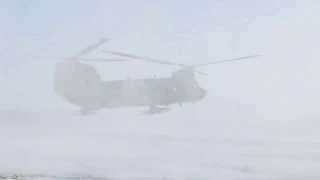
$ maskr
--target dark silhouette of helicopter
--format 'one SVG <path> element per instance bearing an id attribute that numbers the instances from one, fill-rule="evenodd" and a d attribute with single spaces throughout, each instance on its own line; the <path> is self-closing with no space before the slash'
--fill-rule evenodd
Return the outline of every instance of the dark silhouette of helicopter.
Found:
<path id="1" fill-rule="evenodd" d="M 93 62 L 124 62 L 129 59 L 84 58 L 83 57 L 107 42 L 109 38 L 102 38 L 93 44 L 87 47 L 72 57 L 60 58 L 45 58 L 48 59 L 58 59 L 63 61 L 56 63 L 54 77 L 54 92 L 65 101 L 79 107 L 82 115 L 91 114 L 102 109 L 110 109 L 128 107 L 149 107 L 150 109 L 143 111 L 141 115 L 154 115 L 152 114 L 167 112 L 170 108 L 161 108 L 157 106 L 168 106 L 173 104 L 177 104 L 181 106 L 186 103 L 194 103 L 203 99 L 206 95 L 206 90 L 197 83 L 194 76 L 195 72 L 205 75 L 207 74 L 194 69 L 196 67 L 237 60 L 256 57 L 258 56 L 252 56 L 220 61 L 206 63 L 194 65 L 186 65 L 137 56 L 129 54 L 112 51 L 103 51 L 109 53 L 131 59 L 138 59 L 162 64 L 179 66 L 183 68 L 171 73 L 171 77 L 157 78 L 134 79 L 112 80 L 105 81 L 101 80 L 100 75 L 93 66 L 86 63 Z"/>

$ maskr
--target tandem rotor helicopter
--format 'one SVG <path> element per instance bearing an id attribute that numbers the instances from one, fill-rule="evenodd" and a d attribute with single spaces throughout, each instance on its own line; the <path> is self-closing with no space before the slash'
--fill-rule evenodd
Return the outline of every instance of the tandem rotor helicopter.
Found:
<path id="1" fill-rule="evenodd" d="M 84 56 L 95 50 L 110 40 L 107 38 L 103 37 L 73 56 L 65 58 L 39 58 L 42 59 L 57 59 L 60 61 L 55 64 L 54 81 L 53 88 L 55 93 L 65 101 L 79 107 L 81 115 L 87 115 L 102 109 L 111 109 L 125 107 L 149 107 L 149 109 L 142 111 L 140 115 L 152 115 L 158 113 L 163 113 L 169 110 L 168 106 L 174 104 L 181 106 L 186 103 L 194 103 L 203 99 L 206 95 L 206 90 L 198 84 L 195 78 L 195 72 L 206 76 L 206 73 L 196 70 L 197 67 L 232 61 L 257 57 L 261 55 L 248 56 L 232 59 L 193 65 L 188 65 L 153 59 L 115 51 L 103 50 L 102 52 L 111 54 L 127 58 L 127 59 L 86 58 Z M 117 80 L 111 80 L 105 81 L 101 80 L 100 75 L 96 69 L 87 62 L 124 62 L 129 59 L 133 59 L 168 65 L 180 66 L 182 69 L 172 72 L 170 77 L 158 78 L 131 79 Z"/>
<path id="2" fill-rule="evenodd" d="M 123 57 L 147 61 L 160 64 L 180 66 L 182 69 L 171 73 L 171 77 L 159 78 L 131 79 L 102 81 L 99 74 L 93 66 L 85 63 L 80 63 L 80 61 L 91 62 L 95 61 L 112 62 L 123 62 L 129 59 L 84 59 L 83 57 L 107 42 L 109 38 L 103 38 L 84 49 L 74 56 L 57 63 L 55 68 L 54 81 L 54 90 L 56 94 L 66 101 L 80 107 L 80 111 L 83 116 L 99 110 L 107 108 L 109 109 L 125 107 L 150 107 L 141 113 L 141 115 L 152 115 L 156 113 L 163 113 L 169 110 L 168 106 L 172 104 L 177 104 L 181 106 L 186 103 L 193 103 L 202 100 L 206 95 L 206 90 L 197 83 L 194 76 L 195 72 L 200 74 L 207 75 L 195 69 L 197 67 L 213 64 L 250 58 L 258 57 L 259 55 L 238 58 L 220 61 L 211 62 L 194 65 L 188 65 L 153 59 L 120 52 L 105 50 L 103 52 Z"/>

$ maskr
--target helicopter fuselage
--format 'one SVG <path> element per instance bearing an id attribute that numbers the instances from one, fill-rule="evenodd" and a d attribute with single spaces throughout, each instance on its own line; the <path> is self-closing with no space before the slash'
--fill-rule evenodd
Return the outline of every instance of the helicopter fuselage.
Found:
<path id="1" fill-rule="evenodd" d="M 204 89 L 197 85 L 196 81 L 184 71 L 173 72 L 171 77 L 161 78 L 137 79 L 116 80 L 108 81 L 103 81 L 100 79 L 100 75 L 93 66 L 73 61 L 64 61 L 66 62 L 61 62 L 56 65 L 55 80 L 54 88 L 56 93 L 57 94 L 66 101 L 77 106 L 81 107 L 81 109 L 88 112 L 106 108 L 137 107 L 161 105 L 180 104 L 196 102 L 204 98 L 207 92 Z"/>
<path id="2" fill-rule="evenodd" d="M 207 92 L 202 88 L 197 86 L 187 87 L 182 84 L 175 83 L 172 78 L 152 78 L 150 79 L 134 79 L 111 81 L 101 81 L 101 108 L 136 107 L 156 105 L 163 105 L 167 106 L 171 104 L 180 104 L 194 102 L 198 101 L 204 98 Z"/>

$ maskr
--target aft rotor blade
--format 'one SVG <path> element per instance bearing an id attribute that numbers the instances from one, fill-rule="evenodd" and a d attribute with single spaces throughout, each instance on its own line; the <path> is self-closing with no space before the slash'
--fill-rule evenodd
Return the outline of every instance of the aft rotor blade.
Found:
<path id="1" fill-rule="evenodd" d="M 196 72 L 202 75 L 208 75 L 208 74 L 197 70 L 194 72 Z"/>
<path id="2" fill-rule="evenodd" d="M 172 65 L 176 65 L 184 67 L 189 67 L 186 65 L 177 63 L 173 63 L 168 61 L 159 60 L 151 58 L 139 56 L 125 53 L 118 52 L 114 51 L 105 50 L 102 52 L 104 52 L 120 56 L 132 58 L 136 59 L 140 59 L 143 60 L 157 63 L 161 64 Z"/>
<path id="3" fill-rule="evenodd" d="M 262 56 L 260 55 L 255 55 L 251 56 L 243 57 L 238 58 L 225 60 L 219 61 L 217 61 L 205 63 L 193 65 L 190 67 L 196 67 L 208 65 L 213 64 L 228 62 L 233 61 L 239 60 L 252 58 Z"/>

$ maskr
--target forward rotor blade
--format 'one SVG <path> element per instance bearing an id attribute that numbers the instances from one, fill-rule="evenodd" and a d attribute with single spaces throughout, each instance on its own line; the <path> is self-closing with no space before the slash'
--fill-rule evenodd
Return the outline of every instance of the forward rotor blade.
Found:
<path id="1" fill-rule="evenodd" d="M 76 56 L 82 56 L 86 55 L 99 47 L 104 44 L 108 41 L 109 41 L 109 38 L 103 37 L 94 43 L 88 46 L 81 51 L 79 52 L 74 56 L 78 57 Z"/>
<path id="2" fill-rule="evenodd" d="M 213 64 L 222 63 L 226 62 L 239 60 L 252 58 L 262 56 L 260 55 L 254 55 L 252 56 L 242 57 L 238 58 L 225 60 L 219 61 L 217 61 L 205 63 L 193 65 L 190 66 L 192 67 L 196 67 L 208 65 Z"/>
<path id="3" fill-rule="evenodd" d="M 134 55 L 130 54 L 124 53 L 113 51 L 104 50 L 103 52 L 112 54 L 120 56 L 132 58 L 137 59 L 153 62 L 161 64 L 172 65 L 176 65 L 184 67 L 189 67 L 186 65 L 177 63 L 173 63 L 168 61 L 159 60 L 151 58 L 139 56 Z"/>

